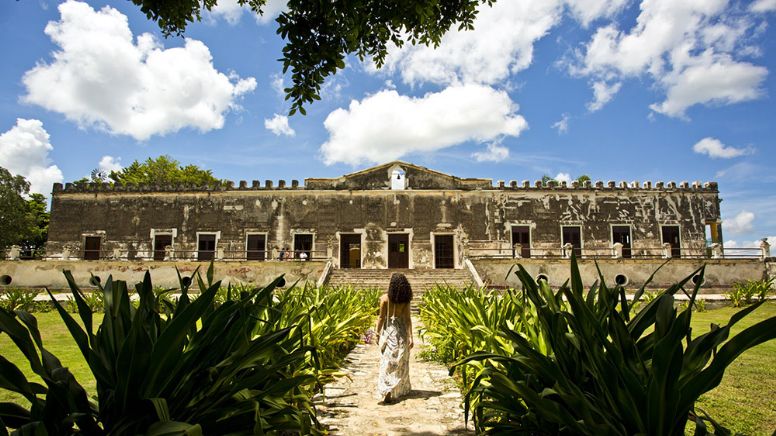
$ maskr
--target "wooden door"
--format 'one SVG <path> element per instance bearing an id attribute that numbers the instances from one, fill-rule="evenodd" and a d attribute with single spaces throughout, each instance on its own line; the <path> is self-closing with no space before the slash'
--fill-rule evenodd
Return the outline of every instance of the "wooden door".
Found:
<path id="1" fill-rule="evenodd" d="M 247 241 L 246 260 L 258 260 L 263 261 L 266 257 L 266 239 L 265 235 L 261 234 L 252 234 L 247 236 Z"/>
<path id="2" fill-rule="evenodd" d="M 435 268 L 454 268 L 454 254 L 453 235 L 435 235 L 434 240 Z"/>
<path id="3" fill-rule="evenodd" d="M 401 268 L 405 269 L 408 268 L 409 262 L 409 239 L 408 234 L 389 234 L 388 241 L 389 245 L 388 260 L 388 268 Z"/>
<path id="4" fill-rule="evenodd" d="M 200 234 L 198 241 L 198 261 L 204 261 L 213 260 L 215 256 L 216 236 L 215 234 Z"/>
<path id="5" fill-rule="evenodd" d="M 101 237 L 97 236 L 86 236 L 84 243 L 84 249 L 83 260 L 100 260 Z"/>

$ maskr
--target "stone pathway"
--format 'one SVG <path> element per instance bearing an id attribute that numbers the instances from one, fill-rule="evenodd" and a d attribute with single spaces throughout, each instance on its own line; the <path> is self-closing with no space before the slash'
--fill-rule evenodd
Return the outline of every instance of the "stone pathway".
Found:
<path id="1" fill-rule="evenodd" d="M 343 377 L 326 386 L 324 396 L 317 396 L 317 406 L 321 422 L 329 427 L 330 435 L 410 435 L 421 436 L 444 435 L 472 435 L 471 424 L 465 429 L 461 394 L 444 366 L 433 362 L 422 361 L 417 355 L 425 346 L 417 334 L 419 320 L 413 317 L 415 345 L 411 353 L 410 368 L 412 392 L 398 402 L 390 405 L 380 405 L 374 397 L 380 356 L 376 345 L 359 345 L 347 356 L 344 370 L 351 378 Z"/>

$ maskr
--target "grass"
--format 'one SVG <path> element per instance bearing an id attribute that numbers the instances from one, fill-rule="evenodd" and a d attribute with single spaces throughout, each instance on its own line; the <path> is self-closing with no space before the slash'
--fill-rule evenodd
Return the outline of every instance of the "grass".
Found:
<path id="1" fill-rule="evenodd" d="M 43 313 L 34 313 L 42 338 L 44 347 L 60 359 L 63 365 L 69 368 L 77 380 L 86 390 L 89 395 L 96 395 L 96 383 L 87 364 L 57 311 Z M 23 371 L 28 380 L 42 381 L 30 368 L 29 363 L 8 336 L 0 333 L 0 353 Z M 29 403 L 22 396 L 0 388 L 0 402 L 13 401 L 28 407 Z M 95 327 L 100 324 L 102 317 L 102 313 L 95 313 L 94 318 Z M 79 317 L 75 316 L 76 321 L 82 325 Z"/>
<path id="2" fill-rule="evenodd" d="M 738 358 L 727 370 L 720 386 L 700 399 L 699 406 L 734 432 L 752 435 L 759 434 L 772 434 L 776 428 L 776 341 L 770 341 L 748 351 Z M 94 394 L 95 382 L 75 343 L 56 312 L 35 313 L 46 348 L 60 358 L 90 394 Z M 693 328 L 696 333 L 707 331 L 711 323 L 726 323 L 732 314 L 741 309 L 726 307 L 693 314 Z M 6 335 L 0 333 L 0 353 L 21 368 L 27 377 L 34 377 L 24 357 Z M 759 321 L 776 315 L 776 303 L 768 302 L 737 324 L 733 330 L 734 334 Z M 9 401 L 24 402 L 23 398 L 0 388 L 0 402 Z M 99 318 L 94 323 L 99 325 Z"/>
<path id="3" fill-rule="evenodd" d="M 776 429 L 776 341 L 769 341 L 745 352 L 729 366 L 720 385 L 712 391 L 701 397 L 697 405 L 715 419 L 734 433 L 750 435 L 772 435 Z M 695 335 L 707 331 L 711 323 L 725 324 L 731 316 L 742 308 L 726 307 L 693 314 L 692 324 Z M 731 337 L 752 324 L 776 315 L 776 303 L 768 302 L 740 321 L 731 331 Z"/>

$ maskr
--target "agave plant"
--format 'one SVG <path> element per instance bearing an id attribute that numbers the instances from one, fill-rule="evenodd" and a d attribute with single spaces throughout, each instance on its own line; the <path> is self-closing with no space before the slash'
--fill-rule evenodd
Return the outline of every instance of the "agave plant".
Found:
<path id="1" fill-rule="evenodd" d="M 19 434 L 206 434 L 289 432 L 306 434 L 318 431 L 307 386 L 315 384 L 315 378 L 304 371 L 309 365 L 308 355 L 315 350 L 298 339 L 288 340 L 295 325 L 281 325 L 279 316 L 265 317 L 269 313 L 283 312 L 273 299 L 274 288 L 283 282 L 282 277 L 237 299 L 229 298 L 217 308 L 212 302 L 221 282 L 212 283 L 212 264 L 206 282 L 198 275 L 201 293 L 194 301 L 188 295 L 188 281 L 180 280 L 181 295 L 170 315 L 162 315 L 158 297 L 154 293 L 149 274 L 135 287 L 140 298 L 138 307 L 131 305 L 126 283 L 108 278 L 98 289 L 104 296 L 104 317 L 95 334 L 92 312 L 70 273 L 65 271 L 83 327 L 52 297 L 53 302 L 87 362 L 96 380 L 96 402 L 88 398 L 86 392 L 59 360 L 45 349 L 34 317 L 25 312 L 0 310 L 0 331 L 9 335 L 28 360 L 33 371 L 43 380 L 43 384 L 28 381 L 15 365 L 0 355 L 0 387 L 22 394 L 32 405 L 27 409 L 12 403 L 0 403 L 0 434 L 9 426 Z M 260 335 L 255 334 L 257 322 L 265 324 Z"/>
<path id="2" fill-rule="evenodd" d="M 696 434 L 707 434 L 710 424 L 717 434 L 726 434 L 725 428 L 694 407 L 697 398 L 718 385 L 727 366 L 745 350 L 776 337 L 776 317 L 755 324 L 728 340 L 731 327 L 760 305 L 756 304 L 735 314 L 725 326 L 713 326 L 709 332 L 694 337 L 690 325 L 692 310 L 676 311 L 674 297 L 695 274 L 704 275 L 703 267 L 665 291 L 635 314 L 632 309 L 644 292 L 643 286 L 636 294 L 633 302 L 628 302 L 623 287 L 608 288 L 603 278 L 585 294 L 576 260 L 572 257 L 570 283 L 553 292 L 544 281 L 538 283 L 519 265 L 515 273 L 521 282 L 528 302 L 537 312 L 536 323 L 547 339 L 548 349 L 540 350 L 518 329 L 505 329 L 499 334 L 513 343 L 514 351 L 511 355 L 489 352 L 476 353 L 461 360 L 452 369 L 477 363 L 479 370 L 465 398 L 467 418 L 472 411 L 478 431 L 489 434 L 537 433 L 545 434 L 682 435 L 689 420 L 696 424 Z M 691 308 L 700 286 L 696 285 L 689 295 Z"/>

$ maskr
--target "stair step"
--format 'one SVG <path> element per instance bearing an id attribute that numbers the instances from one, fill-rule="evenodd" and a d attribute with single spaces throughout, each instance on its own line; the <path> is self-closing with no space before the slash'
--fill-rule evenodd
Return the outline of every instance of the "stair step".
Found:
<path id="1" fill-rule="evenodd" d="M 472 283 L 471 276 L 467 270 L 459 269 L 432 269 L 428 270 L 392 269 L 336 269 L 331 272 L 327 284 L 331 286 L 344 286 L 348 285 L 371 288 L 386 288 L 393 273 L 398 272 L 404 273 L 419 298 L 425 290 L 439 284 L 448 284 L 454 286 L 466 286 Z"/>

